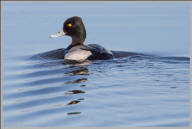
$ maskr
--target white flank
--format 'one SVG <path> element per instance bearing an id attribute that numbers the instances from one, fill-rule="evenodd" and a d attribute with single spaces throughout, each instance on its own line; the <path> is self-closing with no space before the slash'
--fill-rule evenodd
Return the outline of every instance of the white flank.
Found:
<path id="1" fill-rule="evenodd" d="M 77 47 L 73 47 L 73 49 L 72 47 L 66 55 L 65 55 L 64 59 L 70 60 L 83 61 L 87 59 L 92 53 L 89 51 L 80 49 Z"/>

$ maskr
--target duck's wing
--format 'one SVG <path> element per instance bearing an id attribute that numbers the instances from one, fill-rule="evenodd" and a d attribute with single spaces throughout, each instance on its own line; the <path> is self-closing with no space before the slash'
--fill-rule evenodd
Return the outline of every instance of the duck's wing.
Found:
<path id="1" fill-rule="evenodd" d="M 108 50 L 105 48 L 97 44 L 89 44 L 87 45 L 90 50 L 91 52 L 92 50 L 93 55 L 89 58 L 94 58 L 94 59 L 96 58 L 101 59 L 105 59 L 118 58 L 130 56 L 141 56 L 145 54 L 133 52 L 121 51 L 116 51 Z"/>
<path id="2" fill-rule="evenodd" d="M 65 48 L 61 48 L 61 49 L 52 50 L 47 52 L 37 54 L 33 56 L 32 55 L 32 59 L 63 59 L 64 58 L 64 54 L 66 50 Z"/>
<path id="3" fill-rule="evenodd" d="M 92 55 L 88 57 L 89 60 L 104 59 L 109 59 L 113 58 L 113 55 L 111 51 L 106 49 L 103 47 L 97 44 L 88 44 L 86 48 L 84 48 L 92 52 Z"/>

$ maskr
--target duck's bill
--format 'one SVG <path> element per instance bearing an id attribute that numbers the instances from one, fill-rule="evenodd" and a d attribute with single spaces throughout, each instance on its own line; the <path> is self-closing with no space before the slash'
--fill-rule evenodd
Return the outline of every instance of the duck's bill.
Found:
<path id="1" fill-rule="evenodd" d="M 59 31 L 58 33 L 50 35 L 50 38 L 54 38 L 62 36 L 66 35 L 65 34 L 63 30 Z"/>

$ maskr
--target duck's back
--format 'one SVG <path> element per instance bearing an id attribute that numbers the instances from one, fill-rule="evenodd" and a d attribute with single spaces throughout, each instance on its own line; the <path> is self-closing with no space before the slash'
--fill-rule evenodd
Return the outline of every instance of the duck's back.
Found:
<path id="1" fill-rule="evenodd" d="M 111 51 L 106 49 L 106 48 L 103 47 L 97 44 L 88 44 L 88 48 L 89 46 L 91 53 L 92 51 L 92 55 L 87 58 L 90 60 L 105 59 L 109 59 L 113 58 L 113 55 Z"/>

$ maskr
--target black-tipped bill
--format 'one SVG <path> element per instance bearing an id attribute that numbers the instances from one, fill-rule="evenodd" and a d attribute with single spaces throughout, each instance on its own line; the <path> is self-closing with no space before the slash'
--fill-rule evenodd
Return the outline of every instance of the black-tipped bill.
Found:
<path id="1" fill-rule="evenodd" d="M 50 38 L 54 38 L 66 35 L 62 29 L 61 31 L 60 31 L 57 33 L 50 35 Z"/>

